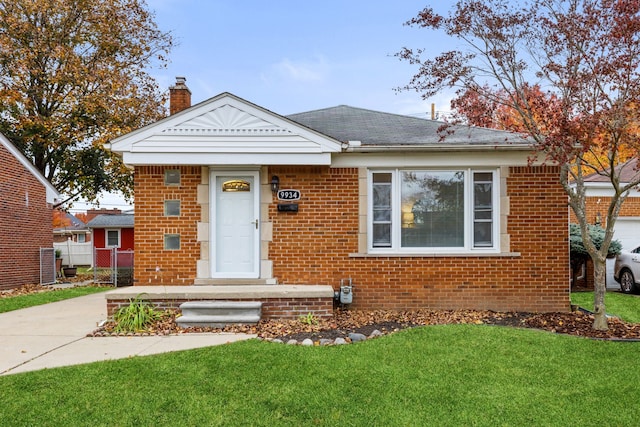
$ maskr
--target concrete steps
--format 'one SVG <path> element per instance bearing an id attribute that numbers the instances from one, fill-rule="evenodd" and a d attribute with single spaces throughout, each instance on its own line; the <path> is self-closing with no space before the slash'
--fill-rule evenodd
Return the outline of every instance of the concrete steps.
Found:
<path id="1" fill-rule="evenodd" d="M 191 301 L 180 304 L 180 308 L 183 315 L 176 319 L 177 324 L 182 328 L 195 327 L 207 327 L 222 328 L 227 325 L 236 324 L 255 324 L 261 319 L 262 311 L 262 302 L 242 301 Z"/>

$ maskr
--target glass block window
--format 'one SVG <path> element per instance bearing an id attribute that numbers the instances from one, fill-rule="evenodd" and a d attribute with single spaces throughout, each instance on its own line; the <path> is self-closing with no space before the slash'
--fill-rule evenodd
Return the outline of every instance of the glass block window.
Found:
<path id="1" fill-rule="evenodd" d="M 164 179 L 165 185 L 170 186 L 179 186 L 181 182 L 181 178 L 180 171 L 179 169 L 167 169 L 166 171 L 165 169 Z"/>
<path id="2" fill-rule="evenodd" d="M 167 250 L 179 250 L 180 248 L 180 235 L 178 234 L 165 234 L 164 237 L 164 249 Z"/>
<path id="3" fill-rule="evenodd" d="M 180 200 L 165 200 L 164 205 L 164 215 L 167 216 L 180 216 Z"/>

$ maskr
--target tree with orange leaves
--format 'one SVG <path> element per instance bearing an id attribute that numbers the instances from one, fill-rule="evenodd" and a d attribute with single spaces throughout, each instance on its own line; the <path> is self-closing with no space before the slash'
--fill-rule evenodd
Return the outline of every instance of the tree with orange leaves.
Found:
<path id="1" fill-rule="evenodd" d="M 593 328 L 601 330 L 608 329 L 605 308 L 605 261 L 613 235 L 613 227 L 626 197 L 640 182 L 640 170 L 636 162 L 624 163 L 630 158 L 637 158 L 640 151 L 640 135 L 635 105 L 640 96 L 640 0 L 459 0 L 446 17 L 427 7 L 407 24 L 444 32 L 460 42 L 461 49 L 445 52 L 432 58 L 424 58 L 425 51 L 405 48 L 396 56 L 420 67 L 418 72 L 404 88 L 420 92 L 425 99 L 446 88 L 456 88 L 459 96 L 469 91 L 486 105 L 506 108 L 513 113 L 522 132 L 528 137 L 540 160 L 561 165 L 559 180 L 568 196 L 569 205 L 577 217 L 585 247 L 594 264 L 595 286 L 594 299 L 595 317 Z M 597 248 L 587 230 L 585 174 L 596 173 L 607 178 L 614 193 L 607 208 L 604 242 Z M 625 182 L 621 182 L 622 164 L 634 172 Z M 532 96 L 531 87 L 543 90 L 545 96 Z"/>
<path id="2" fill-rule="evenodd" d="M 0 130 L 34 165 L 67 198 L 63 203 L 82 197 L 89 201 L 95 201 L 100 193 L 118 190 L 131 197 L 133 179 L 131 171 L 104 146 L 110 139 L 157 120 L 165 114 L 164 95 L 149 72 L 151 66 L 163 66 L 173 42 L 171 34 L 159 30 L 144 0 L 0 0 Z"/>
<path id="3" fill-rule="evenodd" d="M 88 216 L 86 212 L 82 212 L 80 213 L 76 213 L 74 216 L 79 220 L 86 224 L 88 221 Z"/>
<path id="4" fill-rule="evenodd" d="M 67 213 L 59 209 L 54 209 L 52 212 L 52 222 L 53 228 L 63 228 L 67 227 L 71 225 L 71 220 L 68 218 Z"/>

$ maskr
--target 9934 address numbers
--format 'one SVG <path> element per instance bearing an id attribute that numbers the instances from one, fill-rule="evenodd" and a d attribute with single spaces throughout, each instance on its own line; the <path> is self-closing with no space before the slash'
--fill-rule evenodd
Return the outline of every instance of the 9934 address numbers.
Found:
<path id="1" fill-rule="evenodd" d="M 300 190 L 286 189 L 284 190 L 280 190 L 277 192 L 277 196 L 278 200 L 284 200 L 288 201 L 295 200 L 299 200 L 300 198 Z"/>

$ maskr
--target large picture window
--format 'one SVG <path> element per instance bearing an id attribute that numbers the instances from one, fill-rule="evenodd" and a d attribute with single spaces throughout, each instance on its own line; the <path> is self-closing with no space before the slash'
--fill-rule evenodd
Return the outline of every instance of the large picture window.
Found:
<path id="1" fill-rule="evenodd" d="M 393 251 L 404 252 L 462 251 L 469 250 L 495 249 L 496 211 L 496 171 L 477 171 L 468 169 L 448 170 L 397 170 L 370 172 L 370 246 L 374 251 L 383 252 Z"/>

